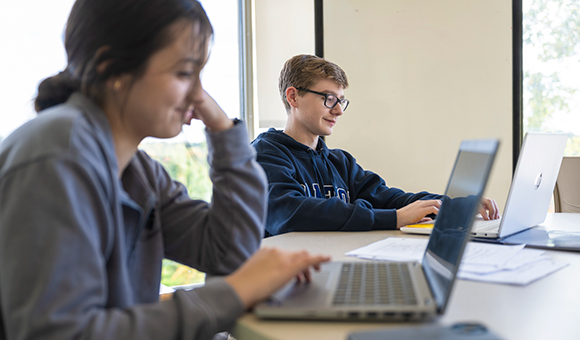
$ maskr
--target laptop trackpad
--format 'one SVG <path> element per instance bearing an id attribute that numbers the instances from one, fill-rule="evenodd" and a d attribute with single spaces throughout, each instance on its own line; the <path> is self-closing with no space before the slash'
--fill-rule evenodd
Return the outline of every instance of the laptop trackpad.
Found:
<path id="1" fill-rule="evenodd" d="M 332 291 L 331 286 L 333 282 L 333 272 L 330 270 L 323 267 L 319 272 L 312 272 L 312 280 L 308 283 L 292 281 L 277 292 L 268 300 L 268 305 L 273 307 L 277 306 L 292 307 L 301 307 L 315 305 L 323 306 L 327 302 Z"/>

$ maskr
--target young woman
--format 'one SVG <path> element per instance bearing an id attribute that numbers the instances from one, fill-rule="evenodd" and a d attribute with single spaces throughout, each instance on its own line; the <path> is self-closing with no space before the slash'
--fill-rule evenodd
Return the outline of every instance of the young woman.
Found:
<path id="1" fill-rule="evenodd" d="M 309 267 L 317 267 L 326 257 L 268 249 L 258 250 L 266 213 L 266 179 L 248 142 L 244 123 L 230 120 L 200 84 L 199 75 L 206 61 L 212 28 L 201 6 L 194 0 L 77 0 L 71 12 L 64 37 L 69 64 L 63 72 L 42 82 L 35 103 L 39 116 L 21 127 L 0 145 L 0 339 L 205 339 L 230 328 L 238 316 L 297 275 L 309 277 Z M 163 167 L 136 148 L 145 137 L 174 137 L 193 119 L 201 119 L 206 126 L 213 191 L 212 203 L 190 199 L 183 185 L 171 180 Z M 219 277 L 209 280 L 204 287 L 190 291 L 178 291 L 170 301 L 158 302 L 162 258 L 169 258 Z"/>

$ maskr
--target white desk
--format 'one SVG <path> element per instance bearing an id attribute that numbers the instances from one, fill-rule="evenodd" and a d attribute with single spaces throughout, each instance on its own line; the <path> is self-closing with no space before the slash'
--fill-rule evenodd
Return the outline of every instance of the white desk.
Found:
<path id="1" fill-rule="evenodd" d="M 444 325 L 462 321 L 476 321 L 485 324 L 493 331 L 507 340 L 580 339 L 580 252 L 547 251 L 555 259 L 567 262 L 568 266 L 555 273 L 523 287 L 458 280 L 455 284 L 447 311 L 438 321 Z M 233 334 L 239 340 L 262 340 L 269 339 L 284 340 L 306 339 L 327 340 L 346 339 L 350 332 L 381 328 L 410 326 L 406 323 L 314 322 L 316 321 L 262 321 L 248 313 L 239 319 Z M 263 245 L 277 247 L 288 250 L 300 250 L 305 249 L 313 253 L 331 254 L 334 260 L 345 260 L 356 261 L 357 259 L 344 256 L 345 252 L 387 237 L 426 237 L 406 234 L 399 231 L 373 231 L 371 232 L 311 232 L 291 233 L 268 238 L 263 241 Z M 548 228 L 580 231 L 580 214 L 549 214 L 544 226 Z"/>

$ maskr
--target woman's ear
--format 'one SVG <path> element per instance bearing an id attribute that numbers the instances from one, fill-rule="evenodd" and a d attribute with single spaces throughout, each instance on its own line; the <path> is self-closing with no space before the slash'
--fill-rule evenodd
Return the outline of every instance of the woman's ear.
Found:
<path id="1" fill-rule="evenodd" d="M 124 88 L 124 83 L 121 78 L 122 77 L 110 77 L 110 78 L 106 80 L 106 86 L 108 89 L 118 93 L 119 92 Z"/>
<path id="2" fill-rule="evenodd" d="M 95 68 L 97 72 L 98 73 L 102 75 L 112 63 L 112 60 L 108 59 L 99 63 Z M 95 53 L 95 60 L 99 58 L 103 53 L 111 49 L 110 46 L 101 46 Z"/>
<path id="3" fill-rule="evenodd" d="M 128 92 L 133 82 L 133 76 L 130 74 L 124 73 L 126 74 L 122 74 L 114 76 L 110 76 L 105 82 L 105 86 L 108 93 L 113 93 L 117 96 L 121 96 L 124 97 Z"/>
<path id="4" fill-rule="evenodd" d="M 287 101 L 291 107 L 297 107 L 297 103 L 298 91 L 295 87 L 291 86 L 286 89 L 285 96 Z"/>

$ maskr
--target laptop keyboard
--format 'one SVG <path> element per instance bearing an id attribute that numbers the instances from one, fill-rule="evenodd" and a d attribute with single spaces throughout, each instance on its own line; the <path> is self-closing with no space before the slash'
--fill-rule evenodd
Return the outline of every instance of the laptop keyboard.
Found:
<path id="1" fill-rule="evenodd" d="M 498 229 L 501 221 L 501 219 L 496 219 L 494 220 L 475 220 L 472 227 L 472 232 L 480 232 L 493 231 Z"/>
<path id="2" fill-rule="evenodd" d="M 415 294 L 407 265 L 395 262 L 363 262 L 357 263 L 343 263 L 338 286 L 333 299 L 333 305 L 381 305 L 386 304 L 409 305 L 413 305 L 417 303 Z"/>

